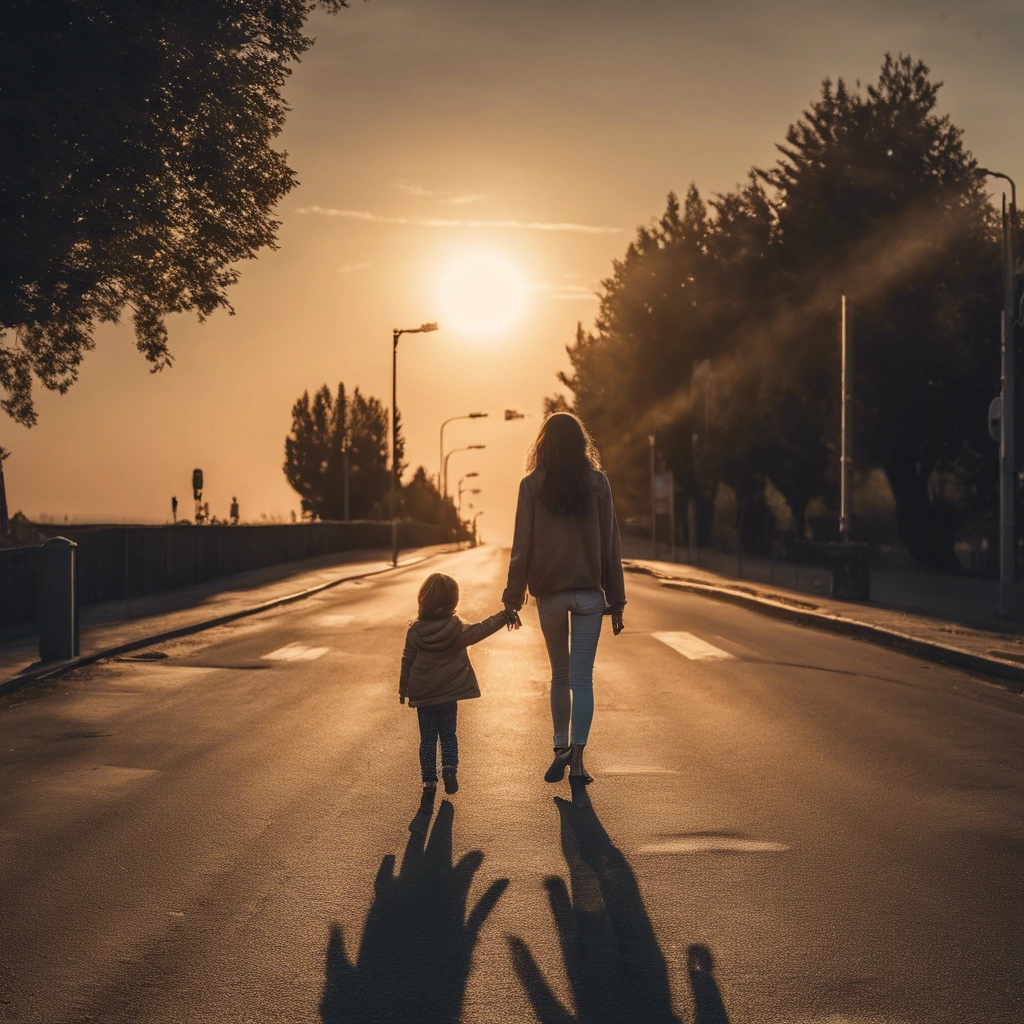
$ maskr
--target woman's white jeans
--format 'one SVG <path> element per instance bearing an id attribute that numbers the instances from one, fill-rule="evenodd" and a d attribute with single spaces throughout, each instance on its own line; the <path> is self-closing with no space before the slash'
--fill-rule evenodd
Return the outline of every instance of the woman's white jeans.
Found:
<path id="1" fill-rule="evenodd" d="M 586 744 L 594 712 L 593 669 L 602 623 L 604 600 L 602 592 L 594 588 L 557 592 L 537 598 L 538 614 L 552 669 L 550 701 L 554 733 L 554 746 L 563 747 L 571 743 Z"/>

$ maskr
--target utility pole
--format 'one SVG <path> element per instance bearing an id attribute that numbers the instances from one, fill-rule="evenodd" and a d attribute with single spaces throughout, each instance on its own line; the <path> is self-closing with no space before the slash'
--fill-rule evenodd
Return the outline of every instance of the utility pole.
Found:
<path id="1" fill-rule="evenodd" d="M 852 438 L 851 407 L 850 355 L 851 337 L 850 312 L 847 296 L 843 295 L 841 299 L 841 464 L 840 491 L 840 517 L 839 526 L 841 538 L 844 543 L 849 541 L 851 520 L 852 478 Z"/>
<path id="2" fill-rule="evenodd" d="M 391 516 L 392 566 L 397 566 L 398 552 L 398 529 L 397 506 L 398 473 L 397 428 L 398 413 L 397 406 L 397 350 L 400 337 L 404 334 L 427 333 L 439 330 L 436 322 L 422 324 L 419 328 L 393 329 L 392 395 L 391 426 L 392 469 L 390 484 L 390 512 Z"/>
<path id="3" fill-rule="evenodd" d="M 1014 268 L 1013 221 L 1015 217 L 1015 202 L 1012 201 L 1008 212 L 1004 194 L 1002 208 L 1004 264 L 1004 305 L 1001 327 L 1002 373 L 1001 388 L 1000 536 L 1000 615 L 1008 616 L 1014 613 L 1017 553 L 1016 534 L 1017 477 L 1016 470 L 1016 383 L 1014 315 Z"/>
<path id="4" fill-rule="evenodd" d="M 1007 175 L 980 167 L 978 173 L 1004 179 L 1011 184 L 1010 206 L 1008 211 L 1004 192 L 1002 206 L 1002 237 L 1004 301 L 1001 322 L 1000 465 L 1000 616 L 1008 617 L 1015 611 L 1015 595 L 1017 552 L 1016 529 L 1017 477 L 1015 442 L 1016 420 L 1015 311 L 1014 307 L 1016 194 L 1014 181 Z"/>

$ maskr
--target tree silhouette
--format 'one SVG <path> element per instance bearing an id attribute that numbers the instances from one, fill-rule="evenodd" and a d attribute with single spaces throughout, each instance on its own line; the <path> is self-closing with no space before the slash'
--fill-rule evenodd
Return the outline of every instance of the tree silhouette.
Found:
<path id="1" fill-rule="evenodd" d="M 458 1022 L 474 949 L 484 923 L 508 885 L 507 878 L 494 881 L 467 915 L 469 888 L 485 857 L 479 850 L 465 854 L 456 865 L 452 863 L 452 830 L 454 811 L 450 802 L 443 801 L 425 846 L 425 832 L 412 831 L 397 876 L 394 855 L 385 855 L 376 878 L 373 902 L 369 911 L 357 957 L 350 961 L 340 926 L 332 926 L 326 951 L 325 985 L 320 1007 L 322 1024 L 454 1024 Z"/>
<path id="2" fill-rule="evenodd" d="M 568 352 L 573 371 L 559 378 L 573 392 L 572 408 L 590 425 L 612 477 L 623 517 L 650 509 L 645 452 L 648 435 L 657 430 L 659 451 L 686 492 L 704 505 L 701 542 L 708 543 L 708 500 L 719 480 L 735 488 L 748 526 L 763 518 L 768 481 L 786 497 L 801 534 L 806 506 L 815 497 L 834 508 L 838 491 L 839 302 L 846 294 L 853 307 L 854 456 L 860 468 L 883 468 L 894 492 L 900 535 L 923 564 L 955 570 L 954 540 L 964 521 L 992 519 L 996 478 L 996 449 L 986 434 L 986 405 L 999 388 L 999 252 L 991 206 L 960 130 L 936 111 L 938 88 L 925 65 L 908 57 L 886 57 L 877 81 L 863 89 L 825 81 L 820 96 L 790 128 L 775 167 L 754 171 L 746 184 L 706 203 L 692 185 L 682 205 L 672 193 L 658 223 L 640 229 L 604 286 L 594 330 L 580 328 Z M 708 359 L 716 393 L 712 409 L 693 407 L 693 371 Z"/>
<path id="3" fill-rule="evenodd" d="M 228 304 L 226 291 L 240 276 L 235 264 L 276 241 L 273 207 L 296 183 L 283 153 L 272 148 L 288 110 L 280 93 L 290 66 L 312 43 L 301 31 L 316 3 L 311 0 L 183 0 L 171 4 L 146 0 L 6 0 L 0 8 L 0 101 L 4 105 L 0 144 L 0 341 L 0 408 L 25 426 L 35 422 L 32 379 L 62 393 L 74 382 L 98 322 L 115 322 L 130 309 L 138 349 L 157 371 L 171 362 L 165 316 L 194 309 L 201 318 Z M 320 0 L 319 6 L 336 12 L 347 0 Z"/>
<path id="4" fill-rule="evenodd" d="M 390 486 L 389 440 L 390 434 L 389 410 L 376 398 L 363 396 L 357 387 L 349 398 L 343 383 L 339 383 L 336 395 L 324 384 L 311 399 L 306 391 L 293 406 L 291 435 L 286 439 L 284 471 L 289 483 L 301 497 L 303 512 L 317 519 L 340 519 L 344 517 L 345 462 L 348 461 L 350 518 L 366 518 L 387 515 L 384 505 Z M 404 445 L 399 419 L 398 446 L 400 471 Z"/>

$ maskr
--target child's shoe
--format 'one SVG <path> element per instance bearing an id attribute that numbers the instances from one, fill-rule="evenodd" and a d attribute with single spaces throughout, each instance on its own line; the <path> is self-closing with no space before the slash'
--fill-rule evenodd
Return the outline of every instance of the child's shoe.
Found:
<path id="1" fill-rule="evenodd" d="M 457 769 L 453 768 L 442 769 L 442 776 L 444 784 L 445 793 L 450 795 L 456 793 L 459 788 L 457 777 Z"/>
<path id="2" fill-rule="evenodd" d="M 436 785 L 424 785 L 419 808 L 409 825 L 410 832 L 425 834 L 428 829 L 433 810 L 436 794 Z"/>

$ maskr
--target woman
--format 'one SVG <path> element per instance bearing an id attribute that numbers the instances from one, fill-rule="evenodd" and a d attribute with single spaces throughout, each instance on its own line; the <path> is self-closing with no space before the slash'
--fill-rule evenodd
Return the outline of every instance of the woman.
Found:
<path id="1" fill-rule="evenodd" d="M 580 420 L 568 413 L 554 413 L 545 420 L 527 459 L 528 475 L 521 481 L 507 585 L 502 599 L 508 612 L 517 612 L 524 603 L 527 587 L 535 598 L 552 669 L 550 701 L 553 724 L 555 757 L 544 778 L 550 782 L 562 781 L 567 766 L 575 806 L 590 806 L 584 785 L 592 781 L 583 766 L 583 754 L 593 716 L 593 666 L 604 613 L 611 614 L 614 635 L 622 631 L 625 597 L 619 538 L 609 481 L 600 468 L 599 454 Z"/>

